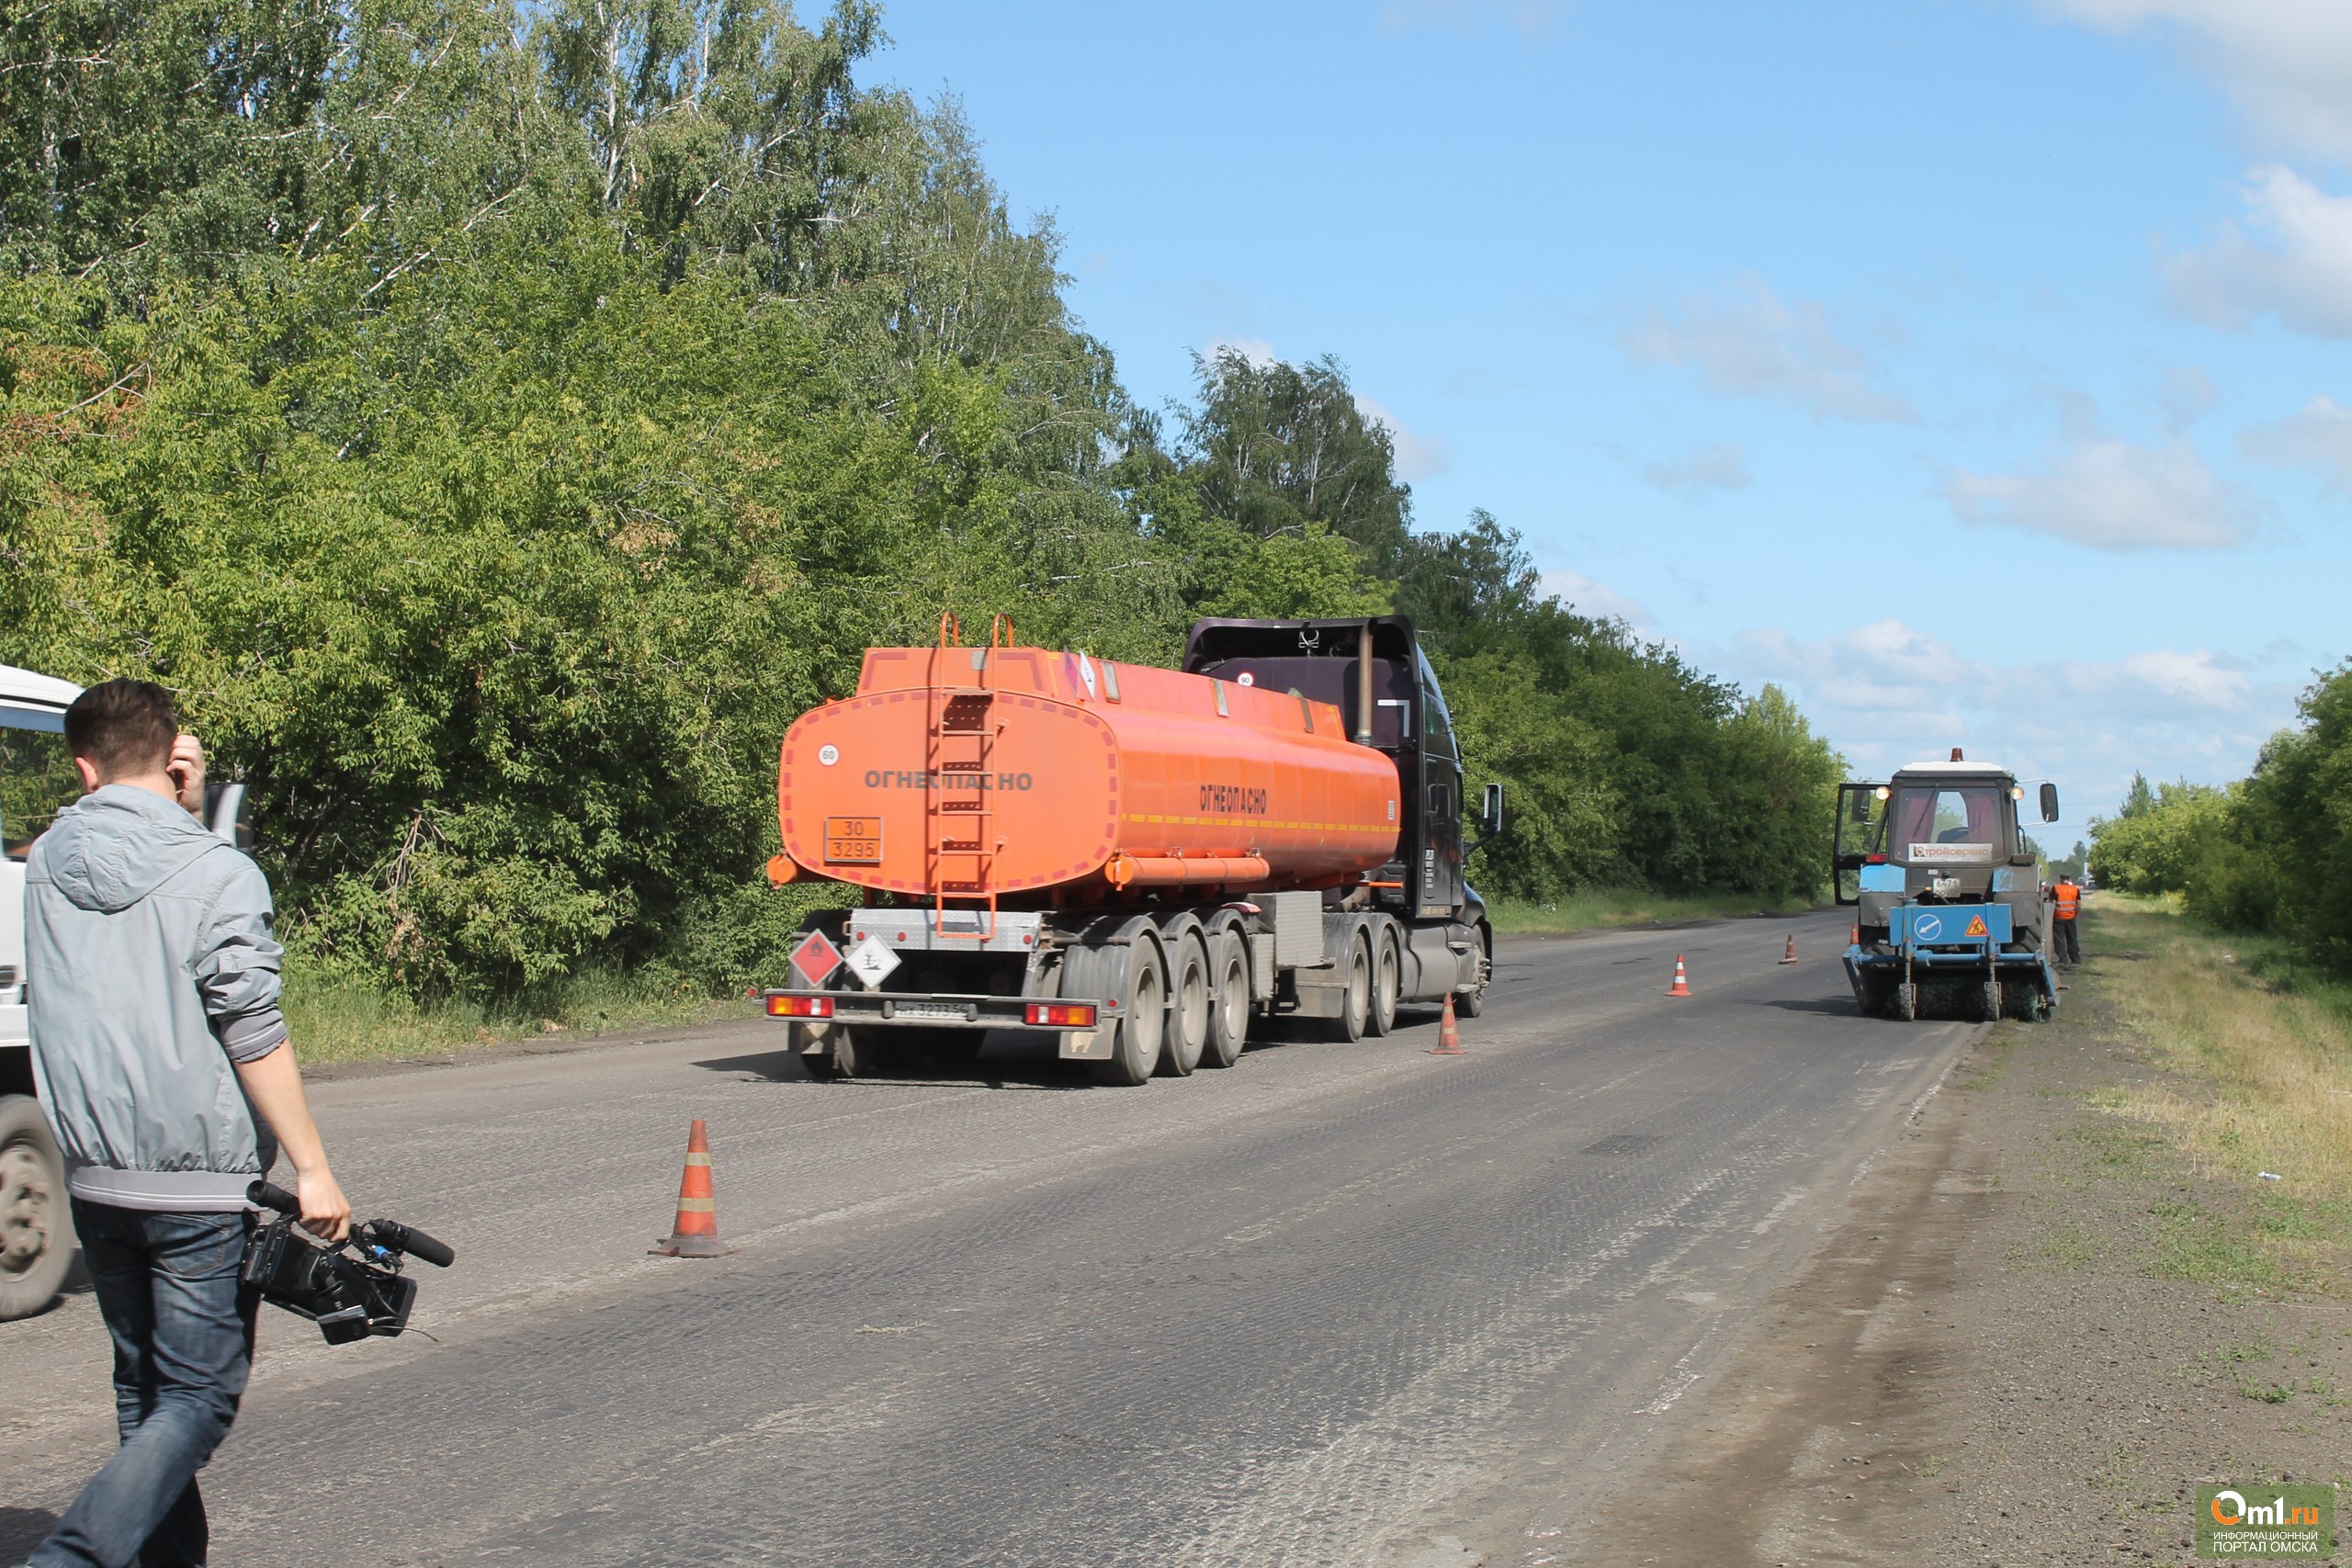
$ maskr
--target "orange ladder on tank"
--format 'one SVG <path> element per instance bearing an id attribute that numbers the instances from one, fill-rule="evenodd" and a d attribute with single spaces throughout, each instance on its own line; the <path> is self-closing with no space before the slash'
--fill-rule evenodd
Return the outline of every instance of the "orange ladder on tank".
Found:
<path id="1" fill-rule="evenodd" d="M 992 765 L 997 729 L 993 680 L 997 655 L 1011 644 L 1013 626 L 1003 613 L 992 616 L 990 648 L 971 649 L 971 683 L 950 683 L 945 665 L 950 652 L 964 652 L 960 624 L 951 611 L 942 615 L 931 695 L 926 764 L 931 779 L 925 798 L 928 874 L 933 890 L 939 938 L 986 942 L 994 936 L 998 901 L 992 877 L 993 859 L 1002 841 L 992 838 Z M 976 931 L 951 931 L 945 919 L 951 898 L 987 911 Z"/>

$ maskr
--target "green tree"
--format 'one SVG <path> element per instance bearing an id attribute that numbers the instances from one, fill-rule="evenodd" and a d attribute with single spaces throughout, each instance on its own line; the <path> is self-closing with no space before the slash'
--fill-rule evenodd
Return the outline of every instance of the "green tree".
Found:
<path id="1" fill-rule="evenodd" d="M 1182 456 L 1205 514 L 1228 521 L 1256 538 L 1303 533 L 1310 522 L 1354 543 L 1367 570 L 1382 578 L 1393 577 L 1408 543 L 1410 491 L 1396 478 L 1393 441 L 1386 429 L 1359 408 L 1339 361 L 1329 356 L 1304 366 L 1255 363 L 1236 349 L 1222 348 L 1196 360 L 1198 406 L 1182 413 Z"/>

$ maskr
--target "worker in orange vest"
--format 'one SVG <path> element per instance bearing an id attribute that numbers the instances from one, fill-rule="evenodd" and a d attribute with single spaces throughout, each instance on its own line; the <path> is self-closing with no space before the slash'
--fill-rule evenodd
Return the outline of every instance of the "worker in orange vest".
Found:
<path id="1" fill-rule="evenodd" d="M 2061 873 L 2056 881 L 2045 889 L 2045 898 L 2052 906 L 2052 929 L 2055 955 L 2060 965 L 2070 967 L 2080 963 L 2078 926 L 2081 889 L 2068 874 Z"/>

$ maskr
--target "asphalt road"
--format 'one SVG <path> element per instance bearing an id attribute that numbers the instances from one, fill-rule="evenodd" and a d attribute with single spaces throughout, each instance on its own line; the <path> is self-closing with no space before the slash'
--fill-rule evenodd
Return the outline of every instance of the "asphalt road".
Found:
<path id="1" fill-rule="evenodd" d="M 763 1021 L 661 1041 L 327 1081 L 313 1093 L 340 1175 L 362 1209 L 415 1222 L 459 1248 L 455 1271 L 423 1269 L 417 1334 L 330 1348 L 304 1323 L 266 1309 L 262 1358 L 242 1421 L 205 1476 L 220 1562 L 680 1564 L 1537 1564 L 1605 1540 L 1619 1483 L 1705 1400 L 1710 1377 L 1954 1058 L 1970 1028 L 1858 1019 L 1835 959 L 1846 918 L 1816 916 L 1504 943 L 1488 1015 L 1463 1024 L 1467 1057 L 1432 1057 L 1433 1014 L 1385 1040 L 1256 1048 L 1236 1068 L 1128 1090 L 1092 1089 L 1059 1064 L 992 1045 L 977 1078 L 810 1083 Z M 29 1547 L 110 1447 L 104 1332 L 85 1295 L 38 1320 L 0 1326 L 0 1562 Z M 727 1259 L 648 1258 L 670 1221 L 689 1118 L 708 1119 Z M 1689 955 L 1693 999 L 1664 997 L 1676 952 Z M 1804 962 L 1776 964 L 1792 931 Z"/>

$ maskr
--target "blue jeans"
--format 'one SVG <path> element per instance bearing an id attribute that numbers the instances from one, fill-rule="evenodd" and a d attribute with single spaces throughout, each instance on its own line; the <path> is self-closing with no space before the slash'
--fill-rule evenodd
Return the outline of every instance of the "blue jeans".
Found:
<path id="1" fill-rule="evenodd" d="M 28 1562 L 28 1568 L 96 1564 L 110 1568 L 201 1568 L 207 1558 L 209 1530 L 195 1478 L 232 1426 L 249 1376 L 258 1297 L 237 1278 L 252 1218 L 244 1213 L 157 1213 L 75 1200 L 74 1220 L 114 1348 L 114 1380 L 121 1448 L 84 1490 Z"/>

